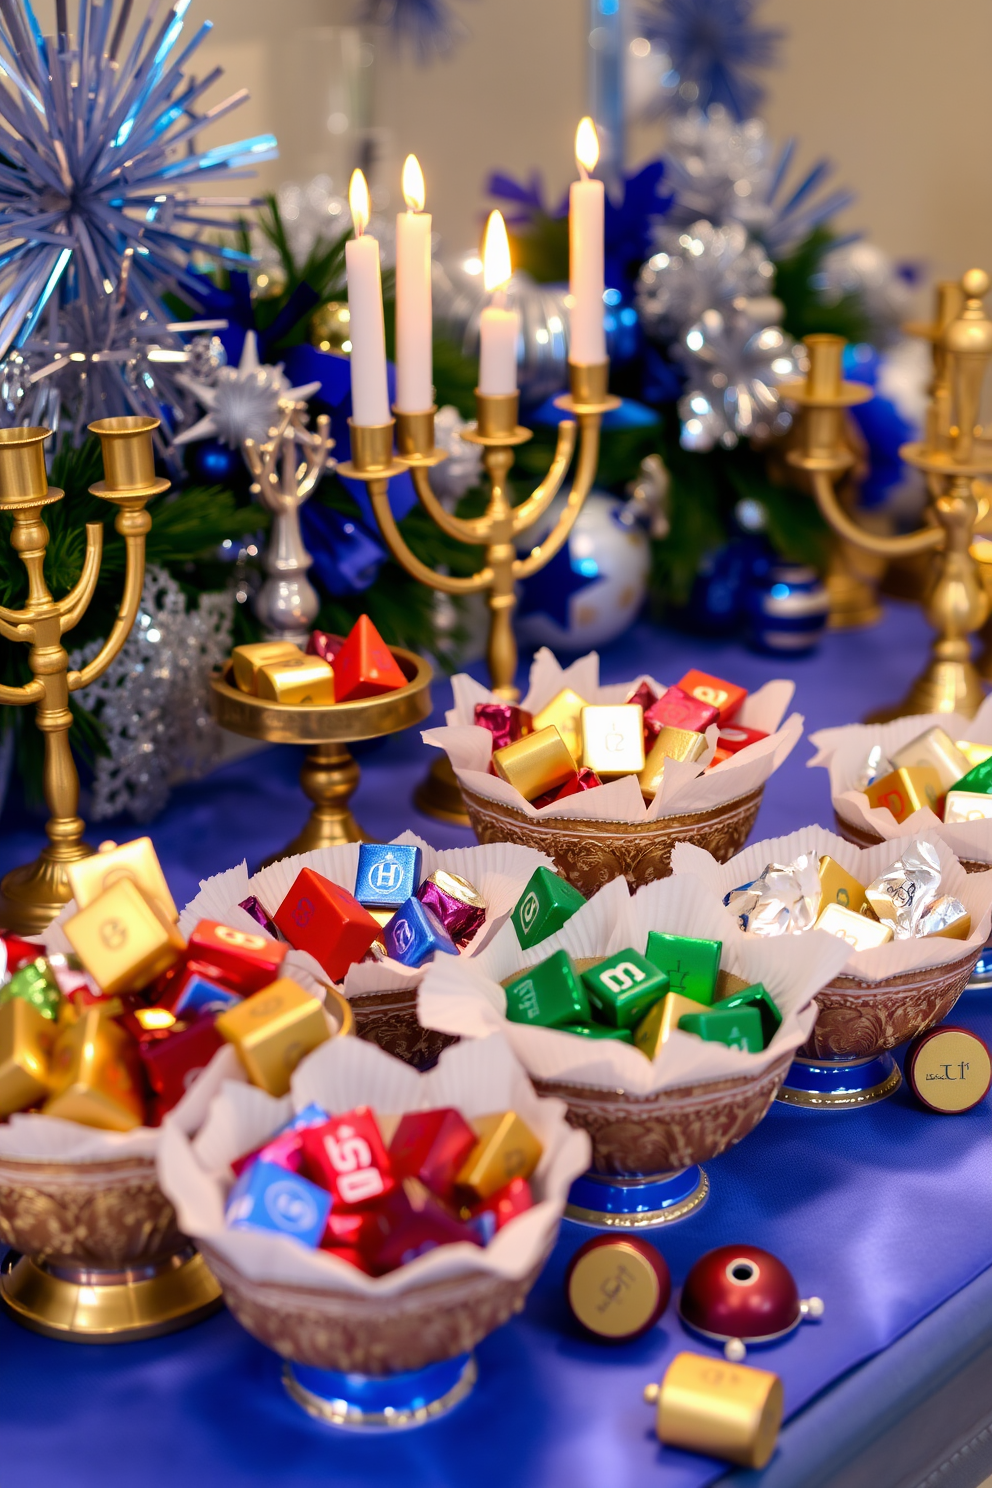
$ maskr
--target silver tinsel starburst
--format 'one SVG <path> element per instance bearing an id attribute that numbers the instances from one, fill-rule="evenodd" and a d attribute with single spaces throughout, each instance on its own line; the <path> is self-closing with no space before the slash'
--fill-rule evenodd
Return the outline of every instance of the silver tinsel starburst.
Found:
<path id="1" fill-rule="evenodd" d="M 782 403 L 777 386 L 779 382 L 798 377 L 800 348 L 776 325 L 762 325 L 745 312 L 731 309 L 726 314 L 712 308 L 686 333 L 678 352 L 688 374 L 688 389 L 678 403 L 682 427 L 680 443 L 689 450 L 706 451 L 718 444 L 732 449 L 741 437 L 764 438 L 783 433 L 791 426 L 791 416 Z"/>
<path id="2" fill-rule="evenodd" d="M 181 589 L 165 571 L 152 566 L 147 570 L 137 622 L 122 650 L 106 672 L 79 697 L 102 727 L 109 753 L 96 761 L 89 816 L 97 821 L 126 812 L 138 821 L 148 820 L 163 808 L 174 783 L 200 776 L 219 759 L 222 737 L 209 708 L 209 676 L 229 652 L 235 599 L 230 591 L 201 595 L 197 604 L 188 608 Z M 85 664 L 102 644 L 99 639 L 70 659 L 74 668 Z"/>
<path id="3" fill-rule="evenodd" d="M 176 0 L 158 25 L 158 0 L 151 0 L 126 50 L 123 43 L 134 0 L 80 0 L 75 36 L 69 33 L 65 4 L 56 4 L 56 36 L 46 36 L 28 0 L 5 0 L 0 7 L 0 60 L 5 86 L 0 89 L 0 217 L 5 239 L 0 255 L 0 356 L 33 335 L 49 302 L 65 306 L 77 300 L 92 306 L 116 290 L 124 252 L 134 250 L 124 311 L 128 315 L 143 309 L 162 321 L 161 294 L 168 288 L 195 285 L 188 268 L 196 250 L 241 264 L 245 255 L 207 242 L 209 233 L 226 225 L 210 209 L 251 205 L 251 200 L 201 195 L 210 182 L 250 174 L 241 168 L 275 156 L 276 142 L 270 134 L 206 150 L 196 149 L 196 136 L 247 99 L 244 89 L 203 113 L 200 100 L 221 74 L 217 68 L 197 79 L 183 72 L 193 53 L 212 28 L 207 21 L 180 47 L 189 0 Z"/>
<path id="4" fill-rule="evenodd" d="M 725 108 L 715 105 L 705 112 L 698 109 L 672 121 L 665 153 L 666 185 L 675 192 L 668 221 L 684 227 L 703 217 L 718 225 L 734 221 L 742 223 L 776 259 L 788 254 L 816 228 L 852 202 L 851 194 L 844 191 L 820 192 L 832 168 L 826 160 L 816 164 L 795 187 L 786 185 L 796 147 L 790 140 L 776 154 L 763 121 L 754 117 L 738 123 Z"/>
<path id="5" fill-rule="evenodd" d="M 245 439 L 264 443 L 277 420 L 281 400 L 304 401 L 319 390 L 320 384 L 316 382 L 292 388 L 280 365 L 274 366 L 259 363 L 255 331 L 246 334 L 238 367 L 220 366 L 207 378 L 180 376 L 179 380 L 207 411 L 206 415 L 176 439 L 176 444 L 181 445 L 216 436 L 228 448 L 240 449 Z"/>
<path id="6" fill-rule="evenodd" d="M 637 310 L 646 336 L 662 345 L 681 335 L 709 308 L 723 309 L 742 298 L 767 297 L 774 282 L 774 268 L 759 244 L 748 239 L 745 227 L 734 221 L 719 229 L 703 219 L 682 230 L 663 228 L 656 234 L 657 251 L 642 265 L 636 288 Z"/>

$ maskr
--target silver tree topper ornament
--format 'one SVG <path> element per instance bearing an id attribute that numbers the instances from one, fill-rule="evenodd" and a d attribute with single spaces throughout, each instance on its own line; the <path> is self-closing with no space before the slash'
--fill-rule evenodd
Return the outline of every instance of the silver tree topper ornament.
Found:
<path id="1" fill-rule="evenodd" d="M 325 472 L 335 468 L 329 453 L 334 446 L 327 414 L 318 416 L 316 432 L 307 429 L 306 402 L 286 399 L 279 403 L 279 420 L 263 444 L 247 437 L 243 442 L 243 454 L 253 478 L 252 492 L 274 516 L 263 563 L 267 576 L 255 600 L 256 615 L 265 629 L 266 639 L 290 641 L 305 648 L 319 608 L 319 598 L 306 573 L 313 562 L 303 543 L 298 511 Z"/>

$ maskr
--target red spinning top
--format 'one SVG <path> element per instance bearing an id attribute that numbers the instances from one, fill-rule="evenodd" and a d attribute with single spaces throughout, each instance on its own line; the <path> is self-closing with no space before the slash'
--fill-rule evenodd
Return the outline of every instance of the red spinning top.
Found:
<path id="1" fill-rule="evenodd" d="M 691 1269 L 684 1284 L 678 1310 L 683 1323 L 694 1332 L 724 1343 L 726 1358 L 739 1361 L 745 1357 L 745 1345 L 770 1342 L 789 1334 L 801 1321 L 818 1319 L 824 1312 L 820 1298 L 800 1299 L 794 1278 L 784 1263 L 767 1251 L 751 1245 L 732 1245 L 716 1248 L 700 1258 Z"/>

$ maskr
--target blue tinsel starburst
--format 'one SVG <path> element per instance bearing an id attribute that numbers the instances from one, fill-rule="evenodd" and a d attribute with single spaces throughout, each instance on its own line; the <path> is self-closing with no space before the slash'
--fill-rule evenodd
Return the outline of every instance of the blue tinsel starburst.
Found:
<path id="1" fill-rule="evenodd" d="M 754 24 L 753 15 L 758 0 L 646 0 L 641 20 L 646 37 L 663 47 L 680 82 L 676 97 L 705 109 L 713 102 L 725 106 L 739 121 L 753 116 L 765 92 L 750 74 L 753 70 L 774 65 L 783 32 Z"/>
<path id="2" fill-rule="evenodd" d="M 193 284 L 187 265 L 196 249 L 237 263 L 246 261 L 237 251 L 204 243 L 208 231 L 226 225 L 206 212 L 222 203 L 198 193 L 206 183 L 252 173 L 241 168 L 275 156 L 276 141 L 270 134 L 203 151 L 195 149 L 196 136 L 247 99 L 244 89 L 202 114 L 199 101 L 221 75 L 219 67 L 198 80 L 183 74 L 185 65 L 213 26 L 207 21 L 180 47 L 189 0 L 177 0 L 155 26 L 159 5 L 152 0 L 126 53 L 122 43 L 134 0 L 80 0 L 75 36 L 69 33 L 64 2 L 56 5 L 56 36 L 45 36 L 29 0 L 0 0 L 0 229 L 0 357 L 30 338 L 47 304 L 82 302 L 95 306 L 117 289 L 125 253 L 133 249 L 125 307 L 163 319 L 161 296 L 165 290 Z M 252 205 L 233 197 L 223 205 Z"/>

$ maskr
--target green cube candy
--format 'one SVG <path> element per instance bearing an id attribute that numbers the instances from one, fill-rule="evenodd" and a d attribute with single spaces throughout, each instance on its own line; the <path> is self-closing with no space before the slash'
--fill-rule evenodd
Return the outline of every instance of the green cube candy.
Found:
<path id="1" fill-rule="evenodd" d="M 764 1046 L 760 1013 L 753 1008 L 744 1008 L 730 1012 L 712 1009 L 696 1014 L 685 1014 L 679 1020 L 678 1026 L 680 1030 L 695 1034 L 706 1041 L 722 1043 L 730 1047 L 753 1053 L 761 1052 Z"/>
<path id="2" fill-rule="evenodd" d="M 651 1007 L 669 991 L 668 975 L 632 948 L 627 948 L 602 961 L 583 973 L 582 977 L 596 1018 L 614 1028 L 630 1029 L 642 1019 Z"/>
<path id="3" fill-rule="evenodd" d="M 62 996 L 47 958 L 40 957 L 13 974 L 10 980 L 0 991 L 0 1006 L 15 998 L 21 998 L 32 1005 L 44 1017 L 53 1021 L 57 1019 L 62 1000 Z"/>
<path id="4" fill-rule="evenodd" d="M 757 1011 L 761 1021 L 763 1047 L 767 1048 L 782 1022 L 782 1016 L 773 998 L 760 982 L 747 987 L 713 1004 L 713 1012 L 734 1012 L 741 1009 L 752 1008 Z"/>
<path id="5" fill-rule="evenodd" d="M 542 866 L 534 872 L 512 913 L 512 920 L 521 948 L 528 949 L 557 932 L 575 912 L 585 904 L 585 899 L 580 892 L 550 869 Z"/>
<path id="6" fill-rule="evenodd" d="M 555 953 L 526 972 L 515 977 L 506 984 L 507 1017 L 510 1021 L 539 1026 L 554 1027 L 591 1021 L 592 1014 L 587 993 L 567 953 L 563 950 Z"/>
<path id="7" fill-rule="evenodd" d="M 609 1027 L 602 1024 L 591 1023 L 571 1025 L 562 1030 L 592 1039 L 600 1040 L 604 1039 L 634 1044 L 632 1029 L 626 1028 Z"/>
<path id="8" fill-rule="evenodd" d="M 980 794 L 992 794 L 992 758 L 975 766 L 950 788 L 955 791 L 962 791 Z"/>
<path id="9" fill-rule="evenodd" d="M 715 993 L 722 949 L 722 942 L 684 937 L 662 932 L 649 932 L 645 956 L 651 963 L 667 973 L 671 991 L 706 1005 L 711 1004 Z"/>

